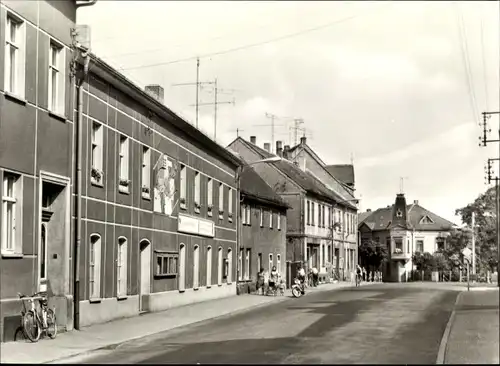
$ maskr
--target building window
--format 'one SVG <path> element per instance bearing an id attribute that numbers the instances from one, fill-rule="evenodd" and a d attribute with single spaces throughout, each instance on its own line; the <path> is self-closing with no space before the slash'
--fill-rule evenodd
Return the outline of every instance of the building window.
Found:
<path id="1" fill-rule="evenodd" d="M 65 108 L 65 72 L 64 68 L 65 64 L 64 55 L 64 47 L 51 39 L 50 46 L 48 88 L 48 109 L 53 112 L 63 115 Z"/>
<path id="2" fill-rule="evenodd" d="M 4 171 L 2 195 L 1 228 L 1 232 L 2 254 L 22 254 L 22 181 L 20 175 L 8 173 Z"/>
<path id="3" fill-rule="evenodd" d="M 186 167 L 185 165 L 181 165 L 180 168 L 180 205 L 179 203 L 180 208 L 185 210 L 187 206 L 187 175 L 186 177 L 187 172 Z"/>
<path id="4" fill-rule="evenodd" d="M 200 213 L 201 203 L 201 188 L 200 181 L 201 177 L 200 173 L 196 171 L 195 173 L 194 182 L 194 212 L 196 213 Z"/>
<path id="5" fill-rule="evenodd" d="M 145 146 L 143 146 L 142 157 L 142 184 L 141 191 L 142 197 L 146 199 L 150 199 L 150 162 L 151 158 L 150 153 L 150 149 Z"/>
<path id="6" fill-rule="evenodd" d="M 6 19 L 5 42 L 5 90 L 24 99 L 25 89 L 25 23 L 13 15 L 8 12 Z"/>
<path id="7" fill-rule="evenodd" d="M 118 242 L 117 263 L 117 297 L 123 297 L 127 295 L 127 240 L 124 238 L 119 238 Z"/>
<path id="8" fill-rule="evenodd" d="M 41 238 L 39 259 L 40 261 L 40 279 L 44 281 L 47 277 L 47 228 L 45 223 L 42 223 L 41 228 Z"/>
<path id="9" fill-rule="evenodd" d="M 318 227 L 322 228 L 321 222 L 322 224 L 322 216 L 321 218 L 322 210 L 322 205 L 318 204 Z"/>
<path id="10" fill-rule="evenodd" d="M 227 283 L 230 284 L 232 283 L 232 251 L 229 247 L 227 257 L 227 270 L 226 275 L 227 279 Z"/>
<path id="11" fill-rule="evenodd" d="M 279 254 L 277 254 L 277 260 L 276 258 L 277 264 L 277 272 L 280 273 L 281 273 L 281 255 Z"/>
<path id="12" fill-rule="evenodd" d="M 212 283 L 212 249 L 209 245 L 209 247 L 207 247 L 207 259 L 206 257 L 207 262 L 206 271 L 207 271 L 206 276 L 206 287 L 209 288 L 211 287 Z"/>
<path id="13" fill-rule="evenodd" d="M 332 215 L 332 209 L 330 206 L 328 209 L 328 222 L 327 220 L 328 228 L 330 228 L 331 227 L 333 218 Z"/>
<path id="14" fill-rule="evenodd" d="M 92 122 L 92 131 L 91 136 L 92 148 L 91 165 L 92 163 L 91 174 L 91 183 L 96 185 L 103 186 L 103 127 L 100 123 Z"/>
<path id="15" fill-rule="evenodd" d="M 438 238 L 440 237 L 436 238 L 436 246 L 437 250 L 444 250 L 445 248 L 445 238 Z"/>
<path id="16" fill-rule="evenodd" d="M 417 240 L 416 241 L 416 252 L 423 253 L 424 251 L 424 240 L 420 239 L 419 239 Z"/>
<path id="17" fill-rule="evenodd" d="M 280 230 L 281 230 L 281 214 L 279 213 L 277 213 L 277 229 Z"/>
<path id="18" fill-rule="evenodd" d="M 270 209 L 269 214 L 269 228 L 272 229 L 273 227 L 273 213 Z"/>
<path id="19" fill-rule="evenodd" d="M 185 244 L 181 243 L 179 247 L 179 265 L 178 282 L 178 286 L 180 292 L 185 291 L 186 279 L 186 248 Z"/>
<path id="20" fill-rule="evenodd" d="M 271 272 L 273 265 L 273 255 L 271 252 L 269 255 L 269 264 L 268 262 L 269 267 L 267 268 L 269 268 L 269 272 Z"/>
<path id="21" fill-rule="evenodd" d="M 261 207 L 259 210 L 260 222 L 260 227 L 263 227 L 264 219 L 264 211 Z"/>
<path id="22" fill-rule="evenodd" d="M 193 257 L 193 288 L 198 290 L 199 286 L 199 246 L 195 244 L 194 248 Z"/>
<path id="23" fill-rule="evenodd" d="M 230 188 L 228 190 L 228 221 L 231 222 L 232 222 L 233 218 L 233 190 L 234 189 Z"/>
<path id="24" fill-rule="evenodd" d="M 315 226 L 315 202 L 311 202 L 311 225 L 314 226 Z"/>
<path id="25" fill-rule="evenodd" d="M 177 274 L 178 266 L 178 257 L 179 257 L 178 253 L 164 253 L 158 252 L 155 253 L 156 257 L 156 269 L 155 276 L 174 276 Z"/>
<path id="26" fill-rule="evenodd" d="M 224 264 L 223 259 L 223 250 L 220 246 L 218 249 L 218 285 L 221 286 L 222 284 L 223 275 L 224 267 L 223 269 Z"/>
<path id="27" fill-rule="evenodd" d="M 403 252 L 403 238 L 399 237 L 395 237 L 397 238 L 394 238 L 394 243 L 395 243 L 394 247 L 394 251 L 392 251 L 396 254 L 402 254 Z"/>
<path id="28" fill-rule="evenodd" d="M 306 224 L 309 225 L 310 225 L 310 219 L 311 215 L 309 214 L 311 214 L 310 209 L 310 202 L 311 201 L 307 200 L 307 204 L 306 219 Z"/>
<path id="29" fill-rule="evenodd" d="M 218 215 L 220 220 L 224 219 L 223 218 L 224 211 L 224 207 L 223 202 L 224 204 L 224 187 L 222 183 L 219 183 L 219 194 L 218 211 Z"/>
<path id="30" fill-rule="evenodd" d="M 123 193 L 129 193 L 129 186 L 130 182 L 129 177 L 129 139 L 121 134 L 120 138 L 120 142 L 119 149 L 120 147 L 119 156 L 119 191 Z"/>
<path id="31" fill-rule="evenodd" d="M 89 299 L 100 299 L 101 297 L 100 285 L 101 265 L 101 238 L 98 234 L 94 234 L 90 236 L 89 261 Z"/>
<path id="32" fill-rule="evenodd" d="M 243 257 L 244 249 L 242 248 L 240 248 L 240 251 L 238 257 L 238 269 L 239 267 L 238 279 L 240 282 L 243 278 Z"/>
<path id="33" fill-rule="evenodd" d="M 244 272 L 245 270 L 245 274 L 244 276 L 245 280 L 249 280 L 250 279 L 250 275 L 251 261 L 250 262 L 251 254 L 251 249 L 246 249 L 245 263 L 245 267 Z"/>
<path id="34" fill-rule="evenodd" d="M 210 218 L 213 214 L 213 180 L 210 178 L 208 178 L 207 185 L 207 213 Z"/>
<path id="35" fill-rule="evenodd" d="M 262 257 L 262 253 L 258 253 L 257 262 L 257 273 L 259 273 L 263 268 Z"/>

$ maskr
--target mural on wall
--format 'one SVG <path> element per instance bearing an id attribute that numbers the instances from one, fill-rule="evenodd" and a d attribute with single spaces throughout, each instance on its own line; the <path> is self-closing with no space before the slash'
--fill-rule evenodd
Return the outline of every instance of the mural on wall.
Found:
<path id="1" fill-rule="evenodd" d="M 165 155 L 161 154 L 155 166 L 154 171 L 155 178 L 154 197 L 154 211 L 165 214 L 170 215 L 172 214 L 174 208 L 175 188 L 175 178 L 179 169 L 179 164 L 175 161 L 170 159 Z"/>

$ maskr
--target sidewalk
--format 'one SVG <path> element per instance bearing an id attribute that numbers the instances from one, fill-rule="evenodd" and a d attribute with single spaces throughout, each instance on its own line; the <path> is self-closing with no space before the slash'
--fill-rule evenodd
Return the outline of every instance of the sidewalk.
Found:
<path id="1" fill-rule="evenodd" d="M 499 295 L 498 288 L 495 290 L 480 292 L 461 292 L 458 297 L 456 304 L 443 338 L 444 343 L 441 357 L 438 357 L 438 363 L 449 364 L 468 364 L 472 363 L 477 364 L 499 364 Z"/>
<path id="2" fill-rule="evenodd" d="M 4 343 L 0 344 L 0 362 L 5 363 L 47 363 L 58 360 L 63 361 L 68 358 L 89 353 L 96 350 L 176 328 L 227 315 L 290 299 L 291 291 L 287 290 L 284 296 L 275 297 L 254 295 L 245 295 L 235 296 L 188 305 L 156 313 L 150 313 L 135 317 L 122 319 L 103 324 L 99 324 L 87 327 L 79 331 L 72 331 L 59 334 L 55 340 L 42 339 L 37 343 L 31 343 L 24 341 Z M 345 283 L 325 284 L 315 288 L 308 288 L 307 292 L 329 291 L 353 286 L 351 283 Z"/>

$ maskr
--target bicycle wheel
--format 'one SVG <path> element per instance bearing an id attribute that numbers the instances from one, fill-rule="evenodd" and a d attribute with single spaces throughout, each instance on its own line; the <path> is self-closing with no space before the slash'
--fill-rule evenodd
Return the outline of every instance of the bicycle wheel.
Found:
<path id="1" fill-rule="evenodd" d="M 47 309 L 47 335 L 52 339 L 56 338 L 57 332 L 57 326 L 55 314 L 52 309 Z"/>
<path id="2" fill-rule="evenodd" d="M 22 323 L 25 336 L 32 342 L 36 342 L 38 341 L 40 337 L 41 331 L 38 321 L 35 314 L 32 310 L 29 310 L 23 317 Z"/>

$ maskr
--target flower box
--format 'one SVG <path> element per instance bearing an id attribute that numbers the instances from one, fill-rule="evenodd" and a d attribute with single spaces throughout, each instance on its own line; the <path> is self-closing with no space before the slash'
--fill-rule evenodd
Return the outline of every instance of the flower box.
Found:
<path id="1" fill-rule="evenodd" d="M 179 205 L 181 209 L 186 209 L 186 199 L 184 198 L 180 198 L 179 201 Z"/>
<path id="2" fill-rule="evenodd" d="M 126 187 L 128 187 L 130 183 L 130 180 L 126 179 L 122 179 L 122 177 L 119 182 L 120 185 Z"/>
<path id="3" fill-rule="evenodd" d="M 150 188 L 146 186 L 143 186 L 142 189 L 142 193 L 149 195 L 150 193 Z"/>
<path id="4" fill-rule="evenodd" d="M 208 205 L 207 208 L 207 212 L 208 216 L 212 216 L 213 214 L 213 205 Z"/>
<path id="5" fill-rule="evenodd" d="M 199 213 L 201 208 L 201 204 L 200 204 L 197 202 L 194 203 L 195 211 L 197 213 Z"/>
<path id="6" fill-rule="evenodd" d="M 101 181 L 103 176 L 103 172 L 100 170 L 96 168 L 92 167 L 91 172 L 91 181 L 98 184 L 102 184 Z"/>

